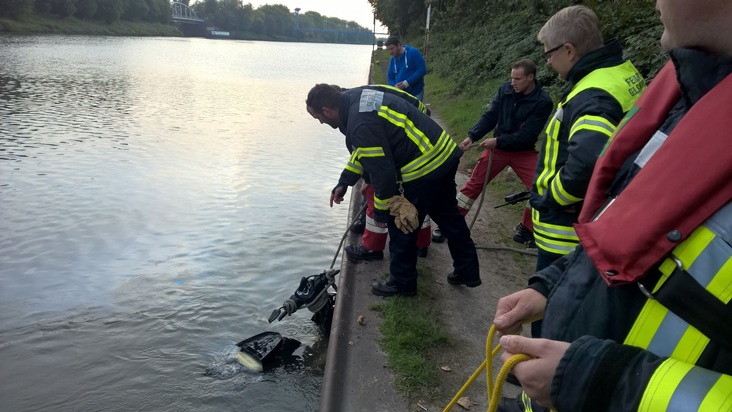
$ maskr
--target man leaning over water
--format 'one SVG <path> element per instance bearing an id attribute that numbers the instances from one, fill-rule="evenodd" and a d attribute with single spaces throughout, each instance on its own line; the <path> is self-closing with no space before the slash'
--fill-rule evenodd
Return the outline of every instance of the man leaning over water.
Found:
<path id="1" fill-rule="evenodd" d="M 341 202 L 348 186 L 356 184 L 364 172 L 369 174 L 374 190 L 375 224 L 388 228 L 390 238 L 389 247 L 391 257 L 389 279 L 385 282 L 375 282 L 370 290 L 377 296 L 412 296 L 416 294 L 417 282 L 417 231 L 427 214 L 443 228 L 453 260 L 453 272 L 446 277 L 449 284 L 475 287 L 481 284 L 477 252 L 465 220 L 457 209 L 455 176 L 462 151 L 434 120 L 403 99 L 377 90 L 359 88 L 342 91 L 328 84 L 318 84 L 309 91 L 306 102 L 307 111 L 317 120 L 341 131 L 345 136 L 345 142 L 352 155 L 331 195 L 331 201 Z M 411 204 L 416 208 L 415 215 L 407 225 L 403 225 L 405 215 L 411 214 Z"/>

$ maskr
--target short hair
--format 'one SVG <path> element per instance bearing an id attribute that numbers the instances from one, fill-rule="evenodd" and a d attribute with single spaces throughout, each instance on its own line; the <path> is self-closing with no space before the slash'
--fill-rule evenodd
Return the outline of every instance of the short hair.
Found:
<path id="1" fill-rule="evenodd" d="M 389 36 L 386 41 L 385 44 L 385 46 L 393 45 L 397 46 L 401 44 L 400 40 L 398 36 Z"/>
<path id="2" fill-rule="evenodd" d="M 511 67 L 512 69 L 516 69 L 520 68 L 523 69 L 524 74 L 528 76 L 529 74 L 536 76 L 536 66 L 534 62 L 530 59 L 522 59 L 513 63 Z"/>
<path id="3" fill-rule="evenodd" d="M 580 57 L 604 46 L 601 27 L 598 16 L 589 8 L 581 5 L 577 5 L 564 8 L 553 15 L 544 25 L 539 32 L 537 37 L 539 41 L 553 47 L 567 43 L 574 45 Z"/>
<path id="4" fill-rule="evenodd" d="M 315 85 L 309 92 L 306 101 L 306 106 L 311 108 L 316 113 L 322 113 L 322 107 L 334 108 L 338 107 L 340 100 L 340 90 L 338 86 L 322 83 Z"/>

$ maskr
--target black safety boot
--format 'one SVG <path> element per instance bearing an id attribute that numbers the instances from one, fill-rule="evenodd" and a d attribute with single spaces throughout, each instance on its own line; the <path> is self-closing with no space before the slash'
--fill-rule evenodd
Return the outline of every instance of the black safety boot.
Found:
<path id="1" fill-rule="evenodd" d="M 436 243 L 443 243 L 446 239 L 444 235 L 443 235 L 438 227 L 437 227 L 433 230 L 431 240 Z"/>
<path id="2" fill-rule="evenodd" d="M 468 278 L 462 275 L 452 272 L 447 275 L 447 282 L 452 285 L 464 285 L 468 287 L 476 287 L 482 284 L 482 282 L 479 276 L 471 278 Z"/>
<path id="3" fill-rule="evenodd" d="M 384 258 L 383 251 L 374 251 L 367 249 L 361 245 L 353 246 L 355 245 L 349 245 L 345 247 L 345 251 L 349 258 L 353 260 L 360 261 L 365 261 L 380 260 Z"/>
<path id="4" fill-rule="evenodd" d="M 371 292 L 375 295 L 384 297 L 399 296 L 416 296 L 416 287 L 410 288 L 389 280 L 385 282 L 377 282 L 371 285 Z"/>
<path id="5" fill-rule="evenodd" d="M 527 248 L 536 248 L 533 232 L 531 231 L 520 223 L 515 226 L 514 231 L 513 240 L 518 243 L 524 244 Z"/>
<path id="6" fill-rule="evenodd" d="M 365 221 L 359 221 L 355 223 L 350 227 L 350 231 L 357 234 L 363 234 L 365 230 Z"/>
<path id="7" fill-rule="evenodd" d="M 418 257 L 424 258 L 427 257 L 429 249 L 428 247 L 424 247 L 422 248 L 418 248 Z"/>

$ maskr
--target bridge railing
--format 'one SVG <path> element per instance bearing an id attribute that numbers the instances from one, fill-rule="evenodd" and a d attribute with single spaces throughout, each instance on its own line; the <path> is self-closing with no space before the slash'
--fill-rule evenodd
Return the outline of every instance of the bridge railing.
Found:
<path id="1" fill-rule="evenodd" d="M 195 22 L 204 22 L 204 20 L 197 16 L 197 14 L 184 3 L 173 1 L 175 2 L 171 2 L 172 18 L 174 20 L 179 20 Z"/>

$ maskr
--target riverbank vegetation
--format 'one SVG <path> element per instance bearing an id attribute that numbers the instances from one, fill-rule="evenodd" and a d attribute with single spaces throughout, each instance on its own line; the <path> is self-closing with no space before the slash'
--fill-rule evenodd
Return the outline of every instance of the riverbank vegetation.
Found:
<path id="1" fill-rule="evenodd" d="M 0 32 L 25 33 L 47 33 L 146 36 L 181 36 L 181 29 L 202 36 L 212 30 L 229 32 L 228 37 L 234 39 L 359 44 L 373 44 L 374 37 L 371 31 L 353 22 L 325 16 L 312 11 L 301 14 L 292 11 L 283 5 L 264 5 L 254 9 L 250 2 L 245 4 L 237 0 L 205 0 L 190 4 L 190 8 L 203 21 L 198 29 L 192 29 L 190 24 L 177 28 L 171 22 L 172 12 L 169 0 L 5 0 L 6 5 L 0 9 Z M 188 7 L 191 0 L 181 0 Z"/>

